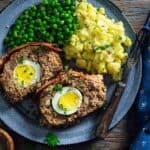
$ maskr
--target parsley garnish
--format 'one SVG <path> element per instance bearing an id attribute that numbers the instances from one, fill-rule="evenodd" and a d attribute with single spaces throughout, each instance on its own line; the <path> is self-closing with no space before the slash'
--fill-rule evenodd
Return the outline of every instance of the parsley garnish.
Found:
<path id="1" fill-rule="evenodd" d="M 94 49 L 94 52 L 100 52 L 110 47 L 112 45 L 108 44 L 106 45 L 100 46 Z"/>
<path id="2" fill-rule="evenodd" d="M 62 91 L 63 87 L 61 84 L 57 84 L 54 86 L 54 90 L 57 91 Z"/>
<path id="3" fill-rule="evenodd" d="M 122 37 L 120 36 L 117 38 L 120 40 L 122 40 Z"/>
<path id="4" fill-rule="evenodd" d="M 20 64 L 23 64 L 23 60 L 24 60 L 23 56 L 21 56 L 17 58 L 17 62 Z"/>
<path id="5" fill-rule="evenodd" d="M 67 115 L 67 110 L 68 109 L 64 108 L 64 115 Z"/>
<path id="6" fill-rule="evenodd" d="M 22 79 L 21 84 L 23 87 L 24 85 L 24 81 Z"/>
<path id="7" fill-rule="evenodd" d="M 34 74 L 32 73 L 28 74 L 31 76 Z"/>
<path id="8" fill-rule="evenodd" d="M 59 107 L 63 110 L 65 115 L 67 115 L 67 108 L 64 108 L 62 104 L 59 104 Z"/>
<path id="9" fill-rule="evenodd" d="M 106 99 L 102 106 L 102 109 L 105 110 L 106 110 L 107 106 L 107 102 Z"/>
<path id="10" fill-rule="evenodd" d="M 51 133 L 48 133 L 45 140 L 46 144 L 50 147 L 54 147 L 58 145 L 60 142 L 58 138 L 55 134 Z"/>
<path id="11" fill-rule="evenodd" d="M 41 53 L 46 53 L 48 50 L 46 47 L 41 45 L 42 46 L 40 46 L 37 48 L 32 48 L 32 52 L 36 54 Z"/>

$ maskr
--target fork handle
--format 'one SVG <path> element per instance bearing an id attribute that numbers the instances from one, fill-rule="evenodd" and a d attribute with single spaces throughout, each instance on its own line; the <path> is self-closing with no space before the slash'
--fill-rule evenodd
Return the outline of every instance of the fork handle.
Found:
<path id="1" fill-rule="evenodd" d="M 110 103 L 107 108 L 102 118 L 101 122 L 98 126 L 96 132 L 96 136 L 101 138 L 104 139 L 107 135 L 109 128 L 109 126 L 112 120 L 114 114 L 118 105 L 120 100 L 125 88 L 125 84 L 121 83 L 117 84 L 117 85 L 115 89 L 115 91 L 112 96 Z"/>

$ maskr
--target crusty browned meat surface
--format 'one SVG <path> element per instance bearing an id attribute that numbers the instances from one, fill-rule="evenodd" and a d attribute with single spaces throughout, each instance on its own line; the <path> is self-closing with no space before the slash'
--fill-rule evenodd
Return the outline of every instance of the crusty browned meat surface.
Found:
<path id="1" fill-rule="evenodd" d="M 9 51 L 0 59 L 0 84 L 4 90 L 10 102 L 14 103 L 19 101 L 23 100 L 25 96 L 26 96 L 30 93 L 35 92 L 37 88 L 41 87 L 45 82 L 47 80 L 49 80 L 57 75 L 63 68 L 61 60 L 58 53 L 61 50 L 48 43 L 28 43 L 30 44 L 23 45 L 19 47 Z M 42 71 L 42 74 L 39 82 L 33 85 L 25 87 L 21 87 L 15 84 L 13 77 L 13 72 L 18 62 L 18 58 L 22 57 L 22 55 L 24 59 L 39 63 Z M 44 52 L 43 50 L 44 47 Z"/>
<path id="2" fill-rule="evenodd" d="M 106 87 L 104 86 L 103 77 L 100 75 L 86 75 L 82 73 L 74 71 L 69 71 L 66 73 L 62 73 L 61 75 L 57 76 L 57 78 L 50 81 L 40 90 L 38 95 L 39 101 L 39 108 L 41 116 L 41 120 L 43 124 L 47 125 L 56 126 L 62 126 L 71 124 L 83 117 L 95 111 L 100 108 L 103 104 L 105 100 L 106 92 Z M 82 93 L 83 99 L 81 106 L 77 112 L 69 116 L 67 116 L 61 115 L 56 112 L 54 112 L 51 103 L 52 98 L 55 94 L 57 92 L 53 91 L 49 91 L 54 85 L 58 84 L 58 83 L 63 85 L 64 86 L 71 86 L 77 88 Z"/>

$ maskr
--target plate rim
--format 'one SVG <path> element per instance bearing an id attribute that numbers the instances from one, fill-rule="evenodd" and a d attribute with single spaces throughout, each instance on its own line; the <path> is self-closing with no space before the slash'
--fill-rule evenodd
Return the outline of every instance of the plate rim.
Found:
<path id="1" fill-rule="evenodd" d="M 117 11 L 121 14 L 123 18 L 126 22 L 130 28 L 133 32 L 135 35 L 135 32 L 127 18 L 122 12 L 114 3 L 109 0 L 108 0 L 103 3 L 111 4 L 114 9 L 114 6 L 116 10 L 117 8 Z M 141 80 L 142 76 L 142 56 L 140 59 L 139 65 L 140 63 L 140 72 L 141 72 L 139 81 L 138 82 L 137 90 L 136 90 L 137 92 L 135 92 L 134 100 L 132 104 L 134 103 L 135 99 L 136 96 L 140 85 Z M 31 140 L 31 141 L 37 142 L 33 138 L 27 137 L 20 133 L 18 131 L 11 128 L 11 125 L 8 125 L 3 119 L 2 122 L 12 130 L 22 136 Z M 12 5 L 18 1 L 19 1 L 19 0 L 15 0 L 15 1 L 10 2 L 8 6 L 0 12 L 0 17 L 2 17 L 2 14 L 6 12 Z M 79 142 L 67 143 L 70 144 L 74 144 L 83 142 L 91 140 L 95 138 L 96 137 L 92 137 L 88 139 L 83 139 L 85 140 Z M 120 117 L 122 118 L 118 119 L 118 121 L 117 121 L 111 126 L 110 127 L 111 130 L 115 125 L 116 127 L 116 124 L 120 122 L 120 120 L 124 117 Z M 126 115 L 128 111 L 123 113 L 125 114 L 122 116 L 125 116 Z M 63 143 L 60 145 L 67 145 L 66 143 L 64 144 Z M 39 141 L 38 142 L 44 144 L 42 143 L 44 142 Z M 20 0 L 21 1 L 26 1 L 24 0 Z M 131 107 L 128 109 L 129 110 Z"/>

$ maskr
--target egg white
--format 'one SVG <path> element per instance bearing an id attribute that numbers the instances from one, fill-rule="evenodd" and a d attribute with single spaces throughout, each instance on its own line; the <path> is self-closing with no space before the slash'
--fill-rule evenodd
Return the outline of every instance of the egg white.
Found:
<path id="1" fill-rule="evenodd" d="M 63 87 L 62 91 L 60 91 L 56 92 L 56 93 L 52 99 L 52 106 L 55 111 L 59 114 L 64 115 L 70 115 L 76 112 L 77 112 L 81 105 L 82 101 L 82 96 L 81 92 L 77 89 L 73 87 Z M 58 105 L 60 97 L 64 95 L 64 94 L 68 92 L 68 91 L 72 91 L 77 95 L 79 96 L 79 102 L 76 108 L 72 110 L 67 111 L 69 110 L 67 110 L 65 111 L 59 107 L 59 103 Z"/>
<path id="2" fill-rule="evenodd" d="M 16 68 L 20 65 L 25 64 L 32 67 L 35 71 L 34 77 L 33 80 L 32 80 L 30 85 L 34 84 L 40 81 L 41 75 L 41 65 L 40 67 L 39 63 L 29 60 L 23 60 L 22 64 L 18 64 L 14 70 L 13 76 L 15 80 L 15 72 Z M 23 87 L 25 87 L 30 86 L 28 84 L 24 84 Z"/>
<path id="3" fill-rule="evenodd" d="M 41 65 L 40 67 L 39 63 L 31 61 L 32 60 L 25 60 L 24 59 L 23 64 L 29 65 L 33 67 L 35 71 L 35 75 L 33 81 L 32 79 L 32 84 L 39 82 L 41 77 Z"/>

